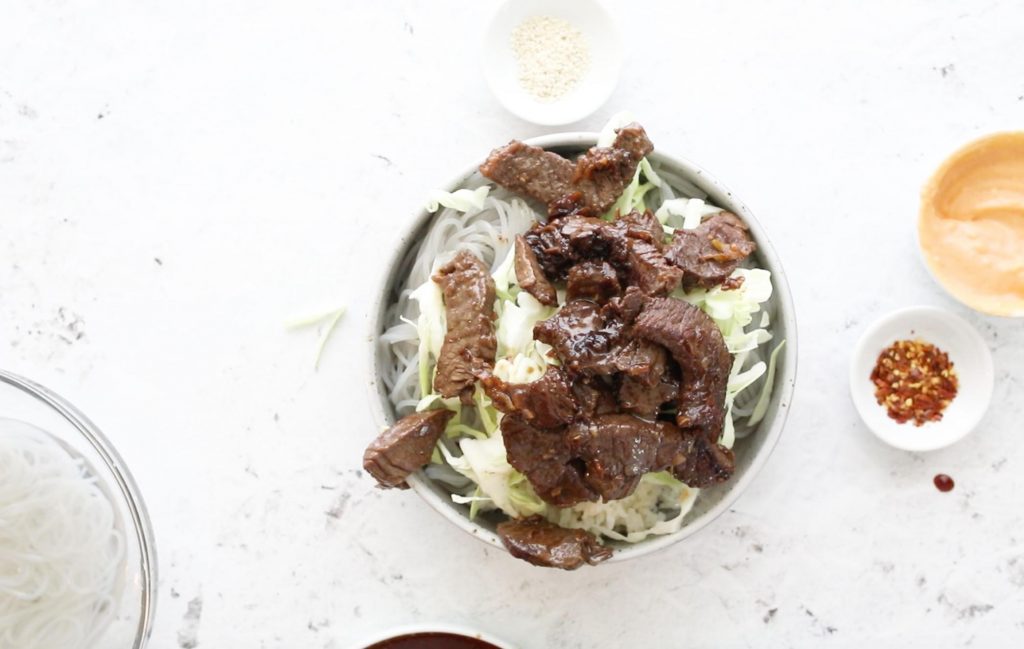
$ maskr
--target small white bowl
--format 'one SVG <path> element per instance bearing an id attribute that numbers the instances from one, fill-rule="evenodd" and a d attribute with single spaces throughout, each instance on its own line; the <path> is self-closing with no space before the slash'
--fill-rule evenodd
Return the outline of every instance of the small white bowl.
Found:
<path id="1" fill-rule="evenodd" d="M 992 397 L 994 373 L 990 350 L 980 334 L 968 323 L 958 316 L 935 307 L 917 306 L 892 312 L 871 325 L 856 344 L 850 366 L 850 389 L 854 404 L 864 422 L 875 435 L 891 446 L 910 451 L 929 451 L 949 446 L 969 434 L 984 417 Z M 944 412 L 941 420 L 916 427 L 912 422 L 900 424 L 888 416 L 885 408 L 876 402 L 875 387 L 869 378 L 881 352 L 895 341 L 919 339 L 930 343 L 948 353 L 959 380 L 958 393 Z"/>
<path id="2" fill-rule="evenodd" d="M 616 86 L 622 65 L 623 54 L 621 41 L 612 18 L 601 4 L 595 0 L 508 0 L 499 7 L 485 31 L 482 55 L 484 76 L 492 92 L 509 111 L 526 120 L 541 125 L 562 125 L 581 120 L 595 111 L 607 101 Z M 590 59 L 588 68 L 577 84 L 563 96 L 553 101 L 541 101 L 520 85 L 518 64 L 511 46 L 511 33 L 525 20 L 533 16 L 548 16 L 566 21 L 579 30 L 587 41 Z"/>

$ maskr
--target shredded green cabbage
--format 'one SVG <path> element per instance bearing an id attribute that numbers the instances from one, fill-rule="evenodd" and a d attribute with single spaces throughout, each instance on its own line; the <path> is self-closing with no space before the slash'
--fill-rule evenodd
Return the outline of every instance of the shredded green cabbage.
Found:
<path id="1" fill-rule="evenodd" d="M 690 198 L 665 200 L 655 214 L 670 235 L 675 229 L 694 229 L 699 226 L 704 216 L 724 211 L 722 209 L 705 203 L 702 199 Z"/>
<path id="2" fill-rule="evenodd" d="M 665 186 L 665 182 L 656 174 L 647 158 L 642 158 L 632 180 L 614 204 L 602 217 L 606 220 L 613 220 L 617 214 L 625 214 L 635 210 L 642 212 L 646 210 L 645 196 L 648 192 L 656 187 L 660 188 Z M 641 176 L 646 182 L 641 183 Z"/>
<path id="3" fill-rule="evenodd" d="M 513 517 L 528 516 L 543 512 L 547 506 L 534 492 L 523 476 L 508 464 L 503 440 L 500 429 L 483 439 L 469 438 L 460 440 L 459 445 L 462 455 L 456 457 L 443 446 L 438 447 L 451 467 L 478 485 L 479 490 L 473 501 L 477 503 L 477 511 L 496 508 Z M 459 497 L 453 497 L 453 501 L 460 502 Z M 477 512 L 471 510 L 471 516 L 475 516 Z"/>
<path id="4" fill-rule="evenodd" d="M 286 327 L 290 330 L 307 327 L 324 323 L 325 327 L 320 332 L 314 358 L 314 370 L 317 370 L 326 345 L 346 311 L 346 307 L 342 306 L 333 310 L 305 317 L 297 318 L 286 323 Z"/>
<path id="5" fill-rule="evenodd" d="M 492 275 L 496 289 L 496 294 L 500 301 L 514 301 L 519 290 L 516 283 L 514 267 L 514 255 L 515 247 L 511 246 L 503 261 L 497 268 Z"/>
<path id="6" fill-rule="evenodd" d="M 525 355 L 543 362 L 544 353 L 549 347 L 533 339 L 533 329 L 535 324 L 552 316 L 556 309 L 543 305 L 526 291 L 520 291 L 514 301 L 502 300 L 499 308 L 500 312 L 496 333 L 499 359 Z"/>
<path id="7" fill-rule="evenodd" d="M 748 420 L 748 424 L 752 426 L 760 422 L 766 414 L 774 383 L 777 356 L 787 341 L 782 340 L 771 353 L 769 361 L 766 380 L 753 410 Z"/>
<path id="8" fill-rule="evenodd" d="M 433 367 L 440 353 L 446 330 L 446 315 L 443 302 L 443 295 L 439 286 L 433 280 L 428 280 L 411 293 L 410 297 L 418 302 L 420 314 L 415 325 L 419 341 L 418 352 L 418 363 L 420 390 L 421 395 L 429 396 L 432 392 Z"/>
<path id="9" fill-rule="evenodd" d="M 624 499 L 607 502 L 581 503 L 568 508 L 548 508 L 547 518 L 562 527 L 583 529 L 617 540 L 636 543 L 652 535 L 670 534 L 681 529 L 686 515 L 692 507 L 699 491 L 687 486 L 666 472 L 644 474 L 635 491 Z M 675 513 L 669 517 L 669 511 Z"/>

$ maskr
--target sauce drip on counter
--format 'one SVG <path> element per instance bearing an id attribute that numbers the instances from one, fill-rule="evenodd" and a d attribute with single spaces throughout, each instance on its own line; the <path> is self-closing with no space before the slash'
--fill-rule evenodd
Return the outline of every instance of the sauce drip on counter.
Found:
<path id="1" fill-rule="evenodd" d="M 942 492 L 949 492 L 954 488 L 955 484 L 953 479 L 949 476 L 945 474 L 938 474 L 934 477 L 933 481 L 937 489 Z"/>
<path id="2" fill-rule="evenodd" d="M 499 649 L 494 645 L 477 638 L 441 632 L 424 632 L 404 635 L 382 641 L 372 645 L 366 649 Z"/>

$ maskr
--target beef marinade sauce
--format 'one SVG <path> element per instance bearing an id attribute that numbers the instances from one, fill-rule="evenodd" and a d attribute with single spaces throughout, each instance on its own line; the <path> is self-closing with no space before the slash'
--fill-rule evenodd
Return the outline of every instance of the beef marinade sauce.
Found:
<path id="1" fill-rule="evenodd" d="M 953 479 L 949 476 L 945 474 L 938 474 L 934 477 L 933 482 L 938 490 L 942 492 L 949 492 L 954 488 L 955 484 Z"/>
<path id="2" fill-rule="evenodd" d="M 378 642 L 372 645 L 366 649 L 499 649 L 495 645 L 477 638 L 442 632 L 423 632 L 404 635 Z"/>

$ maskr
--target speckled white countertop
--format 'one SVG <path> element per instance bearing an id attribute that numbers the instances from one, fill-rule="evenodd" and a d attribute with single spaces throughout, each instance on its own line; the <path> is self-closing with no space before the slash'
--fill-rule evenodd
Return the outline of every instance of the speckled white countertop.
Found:
<path id="1" fill-rule="evenodd" d="M 0 365 L 48 385 L 84 409 L 119 447 L 138 479 L 152 514 L 160 550 L 160 599 L 152 647 L 343 648 L 358 637 L 397 623 L 441 621 L 474 625 L 526 648 L 559 647 L 1022 646 L 1024 637 L 1024 325 L 975 315 L 943 296 L 918 260 L 913 229 L 919 187 L 943 157 L 972 137 L 1024 124 L 1024 5 L 1018 2 L 613 2 L 629 47 L 627 72 L 606 108 L 570 129 L 596 130 L 611 113 L 627 107 L 642 120 L 659 149 L 692 158 L 730 185 L 766 226 L 785 263 L 800 315 L 800 372 L 790 424 L 766 469 L 731 511 L 693 539 L 641 561 L 567 573 L 535 569 L 464 536 L 410 493 L 381 493 L 358 471 L 363 447 L 375 432 L 366 400 L 367 315 L 385 259 L 427 192 L 504 140 L 550 132 L 511 118 L 489 95 L 477 68 L 477 41 L 492 3 L 184 2 L 85 3 L 15 0 L 4 6 L 0 43 Z M 888 310 L 914 303 L 935 304 L 965 316 L 982 332 L 993 352 L 997 374 L 994 406 L 977 433 L 950 449 L 924 455 L 883 447 L 861 425 L 847 396 L 847 354 L 866 324 Z M 287 333 L 284 320 L 339 303 L 350 309 L 314 373 L 315 331 Z M 956 478 L 956 490 L 941 495 L 931 483 L 940 470 Z"/>

